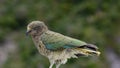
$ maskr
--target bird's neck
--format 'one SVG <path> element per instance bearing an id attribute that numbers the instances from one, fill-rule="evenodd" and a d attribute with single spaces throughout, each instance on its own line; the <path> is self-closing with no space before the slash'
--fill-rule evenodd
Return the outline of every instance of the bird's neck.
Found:
<path id="1" fill-rule="evenodd" d="M 34 43 L 38 43 L 40 38 L 40 37 L 36 35 L 32 35 L 32 40 L 33 38 Z"/>
<path id="2" fill-rule="evenodd" d="M 45 56 L 49 55 L 50 51 L 49 53 L 49 50 L 46 49 L 46 48 L 40 39 L 42 37 L 38 36 L 32 36 L 32 38 L 34 42 L 35 45 L 40 53 Z"/>

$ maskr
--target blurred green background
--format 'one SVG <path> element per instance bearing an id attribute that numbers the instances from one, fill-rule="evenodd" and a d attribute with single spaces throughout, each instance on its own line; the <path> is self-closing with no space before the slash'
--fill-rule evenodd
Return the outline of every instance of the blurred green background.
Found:
<path id="1" fill-rule="evenodd" d="M 31 22 L 32 21 L 37 20 L 44 21 L 45 23 L 49 28 L 49 29 L 63 34 L 69 36 L 85 41 L 88 43 L 90 43 L 94 44 L 98 46 L 101 53 L 100 57 L 82 57 L 78 59 L 70 59 L 67 64 L 61 66 L 61 68 L 120 68 L 120 0 L 0 0 L 0 68 L 47 68 L 49 67 L 49 63 L 48 59 L 43 56 L 39 54 L 33 43 L 33 42 L 30 37 L 26 37 L 25 33 L 27 24 Z"/>

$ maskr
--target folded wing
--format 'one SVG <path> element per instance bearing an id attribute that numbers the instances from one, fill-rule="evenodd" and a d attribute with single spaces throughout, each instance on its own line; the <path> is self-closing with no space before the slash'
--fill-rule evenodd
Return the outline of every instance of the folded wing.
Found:
<path id="1" fill-rule="evenodd" d="M 85 43 L 85 42 L 72 38 L 68 37 L 58 33 L 53 32 L 50 32 L 46 33 L 43 37 L 45 38 L 42 38 L 42 40 L 45 45 L 47 49 L 52 50 L 57 50 L 62 49 L 69 48 L 82 47 L 88 43 Z"/>

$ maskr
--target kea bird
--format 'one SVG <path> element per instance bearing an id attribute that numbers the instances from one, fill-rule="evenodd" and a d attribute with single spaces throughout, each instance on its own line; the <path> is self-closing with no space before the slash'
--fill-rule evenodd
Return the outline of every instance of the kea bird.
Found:
<path id="1" fill-rule="evenodd" d="M 47 26 L 43 23 L 45 22 L 39 21 L 32 21 L 32 22 L 28 24 L 27 29 L 27 34 L 31 35 L 32 38 L 34 43 L 38 50 L 41 55 L 46 56 L 49 60 L 50 64 L 49 68 L 52 68 L 55 63 L 56 67 L 57 68 L 59 68 L 61 64 L 65 64 L 66 63 L 68 59 L 73 58 L 77 58 L 81 56 L 90 56 L 95 55 L 97 56 L 101 53 L 98 51 L 98 47 L 92 44 L 89 44 L 85 42 L 81 41 L 77 39 L 72 38 L 67 36 L 65 36 L 59 33 L 49 30 Z"/>

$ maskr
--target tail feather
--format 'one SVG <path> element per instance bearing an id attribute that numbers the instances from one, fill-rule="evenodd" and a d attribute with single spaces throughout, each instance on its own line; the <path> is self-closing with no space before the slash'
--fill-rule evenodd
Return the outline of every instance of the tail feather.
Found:
<path id="1" fill-rule="evenodd" d="M 77 58 L 83 56 L 89 56 L 98 55 L 96 56 L 100 55 L 100 52 L 99 52 L 97 47 L 96 46 L 91 44 L 89 44 L 76 48 L 71 49 L 71 53 L 70 53 L 73 58 Z"/>
<path id="2" fill-rule="evenodd" d="M 98 47 L 92 44 L 88 44 L 78 47 L 81 48 L 86 48 L 96 51 L 98 50 Z"/>
<path id="3" fill-rule="evenodd" d="M 78 57 L 86 56 L 86 55 L 79 53 L 75 54 L 74 55 Z"/>

